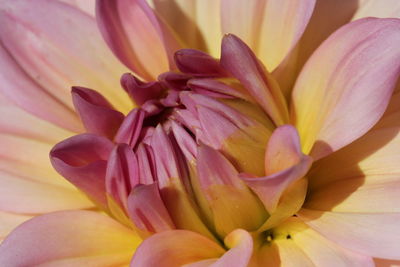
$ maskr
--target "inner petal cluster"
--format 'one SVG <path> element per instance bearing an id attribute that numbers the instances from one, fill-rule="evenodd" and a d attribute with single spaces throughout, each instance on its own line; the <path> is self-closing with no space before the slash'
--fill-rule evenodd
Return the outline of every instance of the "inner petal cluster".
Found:
<path id="1" fill-rule="evenodd" d="M 125 116 L 114 108 L 102 95 L 88 88 L 74 87 L 72 91 L 74 105 L 88 133 L 69 138 L 56 145 L 51 152 L 52 164 L 58 172 L 84 192 L 103 210 L 122 223 L 136 230 L 143 239 L 167 230 L 182 229 L 193 231 L 218 242 L 237 229 L 243 229 L 268 242 L 272 237 L 270 230 L 297 212 L 304 201 L 307 189 L 307 182 L 304 178 L 311 165 L 312 159 L 301 152 L 299 137 L 295 128 L 285 124 L 285 109 L 280 101 L 268 103 L 257 98 L 266 94 L 275 95 L 271 87 L 274 83 L 263 68 L 259 67 L 252 70 L 253 81 L 244 78 L 249 70 L 242 73 L 240 67 L 224 64 L 232 46 L 227 45 L 223 50 L 228 50 L 220 61 L 200 51 L 185 49 L 175 53 L 175 63 L 179 71 L 167 72 L 160 75 L 157 81 L 145 82 L 130 74 L 122 75 L 121 85 L 138 106 Z M 247 46 L 238 39 L 234 39 L 239 53 L 254 56 Z M 262 81 L 264 88 L 255 87 Z M 254 64 L 261 64 L 253 57 Z"/>

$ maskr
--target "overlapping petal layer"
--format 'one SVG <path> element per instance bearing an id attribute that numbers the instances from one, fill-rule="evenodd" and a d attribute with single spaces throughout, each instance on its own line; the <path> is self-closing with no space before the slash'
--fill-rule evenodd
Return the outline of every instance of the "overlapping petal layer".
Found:
<path id="1" fill-rule="evenodd" d="M 108 217 L 95 212 L 85 211 L 63 211 L 40 216 L 33 219 L 21 225 L 10 235 L 6 238 L 0 246 L 0 265 L 5 266 L 82 266 L 118 266 L 128 264 L 135 249 L 141 241 L 133 232 Z"/>
<path id="2" fill-rule="evenodd" d="M 397 19 L 385 19 L 379 20 L 371 18 L 357 21 L 345 26 L 329 37 L 312 56 L 305 66 L 297 81 L 293 92 L 292 119 L 299 131 L 302 140 L 303 150 L 308 153 L 316 159 L 323 157 L 337 150 L 353 141 L 368 131 L 379 119 L 386 108 L 397 80 L 400 69 L 400 30 L 400 25 Z M 351 116 L 347 115 L 351 112 Z"/>

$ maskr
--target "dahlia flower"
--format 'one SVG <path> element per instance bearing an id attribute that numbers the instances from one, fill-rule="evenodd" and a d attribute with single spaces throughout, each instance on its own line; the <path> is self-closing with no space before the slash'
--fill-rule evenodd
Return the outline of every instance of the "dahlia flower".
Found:
<path id="1" fill-rule="evenodd" d="M 0 239 L 0 266 L 262 266 L 393 266 L 400 261 L 400 171 L 398 148 L 400 144 L 400 94 L 397 86 L 400 70 L 400 13 L 400 1 L 257 0 L 251 1 L 227 0 L 114 0 L 81 1 L 63 0 L 0 0 L 0 107 L 2 114 L 0 121 Z"/>

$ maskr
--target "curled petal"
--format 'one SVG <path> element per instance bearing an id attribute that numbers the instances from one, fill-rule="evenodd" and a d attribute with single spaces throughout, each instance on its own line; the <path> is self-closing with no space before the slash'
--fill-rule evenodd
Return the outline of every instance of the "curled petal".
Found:
<path id="1" fill-rule="evenodd" d="M 224 240 L 225 245 L 230 249 L 226 253 L 211 266 L 214 267 L 220 267 L 231 266 L 244 267 L 248 266 L 251 257 L 253 252 L 253 239 L 249 233 L 241 229 L 238 229 L 228 234 Z"/>
<path id="2" fill-rule="evenodd" d="M 169 267 L 179 267 L 183 265 L 207 259 L 218 258 L 224 253 L 224 249 L 213 241 L 197 233 L 185 230 L 174 230 L 172 231 L 167 231 L 156 234 L 145 240 L 138 248 L 131 262 L 131 266 L 144 267 L 150 266 Z"/>
<path id="3" fill-rule="evenodd" d="M 133 148 L 134 147 L 135 147 L 138 139 L 142 130 L 143 123 L 145 115 L 145 113 L 142 109 L 136 108 L 138 109 L 133 109 L 125 118 L 122 123 L 115 136 L 115 137 L 114 141 L 118 143 L 123 143 L 127 144 Z"/>
<path id="4" fill-rule="evenodd" d="M 158 80 L 166 87 L 168 88 L 172 88 L 178 90 L 182 90 L 186 89 L 188 80 L 192 78 L 192 76 L 191 75 L 175 72 L 165 72 L 158 76 Z"/>
<path id="5" fill-rule="evenodd" d="M 3 242 L 0 247 L 0 266 L 6 266 L 116 266 L 129 263 L 131 257 L 140 240 L 132 231 L 108 217 L 95 212 L 87 211 L 62 211 L 39 216 L 23 224 L 13 231 Z"/>
<path id="6" fill-rule="evenodd" d="M 283 193 L 290 185 L 304 177 L 311 166 L 312 161 L 311 157 L 302 154 L 300 148 L 300 141 L 296 130 L 293 126 L 285 125 L 276 129 L 273 133 L 268 142 L 265 159 L 266 161 L 266 172 L 267 176 L 263 177 L 247 178 L 243 176 L 244 181 L 253 189 L 262 201 L 267 210 L 271 213 L 275 210 Z"/>
<path id="7" fill-rule="evenodd" d="M 126 72 L 121 78 L 121 84 L 124 89 L 135 103 L 139 105 L 143 104 L 148 100 L 155 99 L 159 98 L 163 88 L 159 82 L 150 82 L 146 83 L 141 81 L 133 75 Z"/>
<path id="8" fill-rule="evenodd" d="M 267 72 L 251 50 L 244 42 L 237 37 L 231 34 L 229 34 L 224 37 L 222 42 L 221 65 L 243 84 L 250 94 L 260 105 L 267 113 L 276 125 L 282 125 L 288 121 L 288 109 L 283 95 L 279 88 L 278 84 L 271 75 Z"/>
<path id="9" fill-rule="evenodd" d="M 189 74 L 196 76 L 216 77 L 223 76 L 227 76 L 227 74 L 221 67 L 218 60 L 215 59 L 209 55 L 203 52 L 197 50 L 191 49 L 181 49 L 175 53 L 175 61 L 178 68 L 181 72 Z"/>
<path id="10" fill-rule="evenodd" d="M 150 184 L 148 185 L 138 185 L 134 188 L 129 196 L 128 201 L 128 212 L 132 220 L 137 228 L 141 231 L 144 236 L 168 230 L 171 230 L 175 228 L 173 223 L 165 206 L 161 198 L 157 184 Z"/>
<path id="11" fill-rule="evenodd" d="M 110 154 L 107 164 L 107 168 L 105 178 L 105 184 L 106 192 L 111 196 L 121 205 L 126 208 L 127 206 L 127 199 L 131 189 L 139 183 L 139 177 L 138 162 L 136 156 L 132 150 L 129 146 L 124 144 L 119 144 L 121 145 L 116 146 Z"/>
<path id="12" fill-rule="evenodd" d="M 400 71 L 400 19 L 379 19 L 369 18 L 356 21 L 344 26 L 328 38 L 318 49 L 309 60 L 303 69 L 296 83 L 292 96 L 293 106 L 292 119 L 301 136 L 304 153 L 309 153 L 316 160 L 350 143 L 365 133 L 379 120 L 386 108 Z"/>
<path id="13" fill-rule="evenodd" d="M 105 206 L 106 202 L 105 195 L 105 178 L 107 161 L 113 147 L 112 142 L 103 137 L 91 134 L 81 134 L 65 140 L 59 143 L 51 150 L 50 155 L 51 162 L 54 168 L 64 177 L 69 181 L 82 190 L 100 204 Z"/>
<path id="14" fill-rule="evenodd" d="M 273 174 L 291 167 L 299 163 L 304 155 L 301 150 L 300 139 L 297 130 L 293 126 L 289 125 L 285 125 L 280 127 L 279 127 L 274 131 L 269 140 L 267 145 L 265 159 L 265 164 L 266 174 Z"/>
<path id="15" fill-rule="evenodd" d="M 99 25 L 105 39 L 117 57 L 127 66 L 146 80 L 154 79 L 158 74 L 167 71 L 173 65 L 172 54 L 179 46 L 169 30 L 157 16 L 153 11 L 145 0 L 135 0 L 131 1 L 123 0 L 110 1 L 104 0 L 97 0 L 96 13 Z"/>
<path id="16" fill-rule="evenodd" d="M 235 229 L 242 228 L 250 231 L 256 229 L 266 220 L 266 212 L 259 201 L 247 187 L 239 177 L 239 174 L 231 163 L 217 151 L 209 147 L 204 146 L 200 146 L 198 150 L 197 159 L 197 163 L 198 183 L 201 189 L 201 193 L 205 196 L 212 214 L 212 219 L 217 231 L 221 236 L 225 236 Z"/>
<path id="17" fill-rule="evenodd" d="M 74 105 L 88 133 L 103 135 L 111 139 L 113 138 L 117 130 L 122 122 L 124 118 L 123 114 L 113 109 L 110 103 L 100 94 L 93 90 L 81 87 L 72 87 L 72 97 Z"/>

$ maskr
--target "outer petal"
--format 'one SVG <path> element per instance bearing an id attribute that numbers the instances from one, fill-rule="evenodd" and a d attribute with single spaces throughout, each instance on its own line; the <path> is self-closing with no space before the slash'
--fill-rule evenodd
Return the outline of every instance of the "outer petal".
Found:
<path id="1" fill-rule="evenodd" d="M 361 0 L 357 12 L 354 14 L 353 19 L 354 20 L 361 18 L 368 17 L 391 18 L 400 18 L 400 2 L 396 0 L 379 0 L 381 1 L 373 0 Z"/>
<path id="2" fill-rule="evenodd" d="M 153 4 L 156 11 L 174 30 L 187 47 L 201 50 L 209 53 L 216 58 L 219 54 L 222 35 L 221 31 L 220 0 L 174 0 L 170 1 L 158 0 L 148 0 Z"/>
<path id="3" fill-rule="evenodd" d="M 100 94 L 93 90 L 81 87 L 72 87 L 72 97 L 75 108 L 79 115 L 88 133 L 92 133 L 105 136 L 112 139 L 122 122 L 124 118 L 123 114 L 113 109 L 109 102 Z"/>
<path id="4" fill-rule="evenodd" d="M 96 13 L 99 25 L 105 39 L 118 58 L 127 66 L 145 79 L 150 80 L 155 78 L 161 73 L 168 71 L 172 62 L 172 53 L 179 48 L 177 42 L 162 21 L 158 19 L 156 15 L 145 0 L 117 0 L 115 1 L 97 0 Z"/>
<path id="5" fill-rule="evenodd" d="M 3 45 L 0 45 L 0 59 L 2 63 L 0 66 L 0 77 L 2 85 L 0 88 L 0 93 L 2 94 L 2 98 L 6 98 L 9 106 L 11 101 L 15 105 L 22 108 L 26 112 L 28 112 L 40 118 L 48 121 L 71 131 L 82 131 L 82 127 L 78 117 L 66 103 L 70 97 L 65 95 L 63 102 L 59 102 L 57 98 L 51 94 L 49 94 L 29 76 L 24 71 L 17 63 L 9 52 L 5 49 Z M 41 103 L 41 105 L 36 104 Z"/>
<path id="6" fill-rule="evenodd" d="M 270 0 L 269 1 L 259 0 L 244 1 L 238 0 L 222 0 L 222 5 L 221 9 L 222 17 L 222 33 L 232 33 L 237 35 L 246 42 L 263 62 L 269 71 L 273 71 L 278 66 L 297 43 L 305 29 L 314 9 L 315 0 L 300 0 L 292 1 Z"/>
<path id="7" fill-rule="evenodd" d="M 282 125 L 288 121 L 288 112 L 286 103 L 278 84 L 270 74 L 270 73 L 266 71 L 253 52 L 244 42 L 230 33 L 223 38 L 221 56 L 221 65 L 243 84 L 249 93 L 254 99 L 266 112 L 275 123 L 277 125 Z"/>
<path id="8" fill-rule="evenodd" d="M 400 231 L 398 224 L 400 217 L 399 213 L 378 214 L 370 213 L 351 213 L 331 212 L 317 211 L 302 209 L 298 214 L 300 218 L 306 222 L 311 227 L 329 239 L 342 246 L 365 255 L 369 255 L 374 257 L 400 260 Z"/>
<path id="9" fill-rule="evenodd" d="M 287 67 L 282 70 L 278 69 L 277 71 L 278 79 L 281 85 L 286 84 L 284 87 L 286 96 L 290 96 L 296 78 L 303 66 L 310 56 L 318 47 L 325 40 L 336 30 L 350 21 L 358 6 L 359 0 L 317 0 L 312 16 L 305 31 L 294 52 L 290 57 L 292 65 L 289 62 L 289 70 Z M 290 71 L 290 66 L 294 67 Z M 284 63 L 280 66 L 283 67 Z"/>
<path id="10" fill-rule="evenodd" d="M 355 253 L 341 247 L 325 238 L 317 232 L 310 228 L 300 220 L 298 218 L 292 217 L 278 227 L 271 231 L 271 240 L 266 243 L 256 255 L 263 261 L 259 262 L 261 267 L 271 263 L 269 259 L 261 254 L 271 253 L 275 246 L 279 249 L 281 266 L 324 266 L 328 267 L 345 266 L 355 266 L 359 267 L 366 266 L 370 267 L 374 266 L 373 262 L 371 257 Z"/>
<path id="11" fill-rule="evenodd" d="M 140 240 L 134 233 L 110 218 L 94 212 L 84 211 L 67 211 L 53 213 L 37 217 L 25 223 L 19 227 L 4 240 L 0 247 L 0 266 L 36 266 L 40 265 L 51 266 L 111 266 L 127 264 Z"/>
<path id="12" fill-rule="evenodd" d="M 3 84 L 1 88 L 16 102 L 27 110 L 46 119 L 50 117 L 52 122 L 63 126 L 63 116 L 53 117 L 58 110 L 44 104 L 39 106 L 35 104 L 43 100 L 43 95 L 47 95 L 68 107 L 73 107 L 70 98 L 70 86 L 78 85 L 96 89 L 104 95 L 120 109 L 125 110 L 130 108 L 131 104 L 122 90 L 114 90 L 119 87 L 119 75 L 127 71 L 113 56 L 100 36 L 94 18 L 71 6 L 58 1 L 46 0 L 33 1 L 23 0 L 7 0 L 0 3 L 1 40 L 6 50 L 25 73 L 25 78 L 37 85 L 28 87 L 21 83 L 12 84 L 16 80 L 12 80 L 10 86 Z M 30 98 L 25 97 L 26 92 L 31 94 Z M 7 75 L 4 79 L 8 81 Z M 22 103 L 20 99 L 25 99 Z"/>
<path id="13" fill-rule="evenodd" d="M 54 143 L 64 138 L 67 138 L 71 133 L 47 122 L 31 115 L 5 100 L 0 97 L 0 112 L 2 115 L 0 119 L 0 168 L 2 175 L 0 176 L 1 190 L 0 210 L 5 210 L 13 212 L 37 213 L 54 211 L 60 209 L 71 209 L 92 207 L 92 205 L 88 199 L 80 193 L 68 182 L 54 171 L 48 159 L 48 152 Z"/>
<path id="14" fill-rule="evenodd" d="M 86 193 L 99 204 L 105 206 L 106 201 L 105 190 L 105 180 L 107 161 L 110 154 L 113 148 L 113 143 L 104 137 L 91 134 L 82 134 L 80 135 L 74 136 L 59 143 L 50 151 L 50 159 L 53 166 L 62 176 Z"/>
<path id="15" fill-rule="evenodd" d="M 344 146 L 358 138 L 371 128 L 381 116 L 385 110 L 396 82 L 400 69 L 400 20 L 394 19 L 371 19 L 358 20 L 343 27 L 331 36 L 312 56 L 302 71 L 296 83 L 293 94 L 293 119 L 299 131 L 305 152 L 310 152 L 316 160 Z"/>
<path id="16" fill-rule="evenodd" d="M 77 7 L 78 8 L 94 17 L 95 13 L 95 0 L 59 0 L 65 2 Z"/>
<path id="17" fill-rule="evenodd" d="M 201 235 L 194 232 L 183 230 L 175 230 L 171 231 L 166 231 L 152 236 L 144 241 L 138 248 L 131 262 L 131 266 L 138 267 L 158 266 L 161 267 L 179 267 L 183 265 L 207 259 L 219 258 L 224 253 L 224 249 L 211 240 Z"/>
<path id="18" fill-rule="evenodd" d="M 0 212 L 0 244 L 4 238 L 15 228 L 20 224 L 27 220 L 31 219 L 32 217 L 33 216 L 23 215 L 17 214 L 4 212 Z"/>
<path id="19" fill-rule="evenodd" d="M 393 127 L 391 128 L 379 128 L 373 130 L 363 137 L 341 150 L 323 159 L 315 164 L 309 174 L 309 194 L 305 206 L 310 209 L 344 212 L 388 213 L 395 212 L 400 212 L 400 208 L 398 204 L 400 200 L 400 169 L 398 164 L 400 157 L 398 150 L 400 143 L 400 138 L 399 127 Z M 400 124 L 398 120 L 396 124 Z"/>

